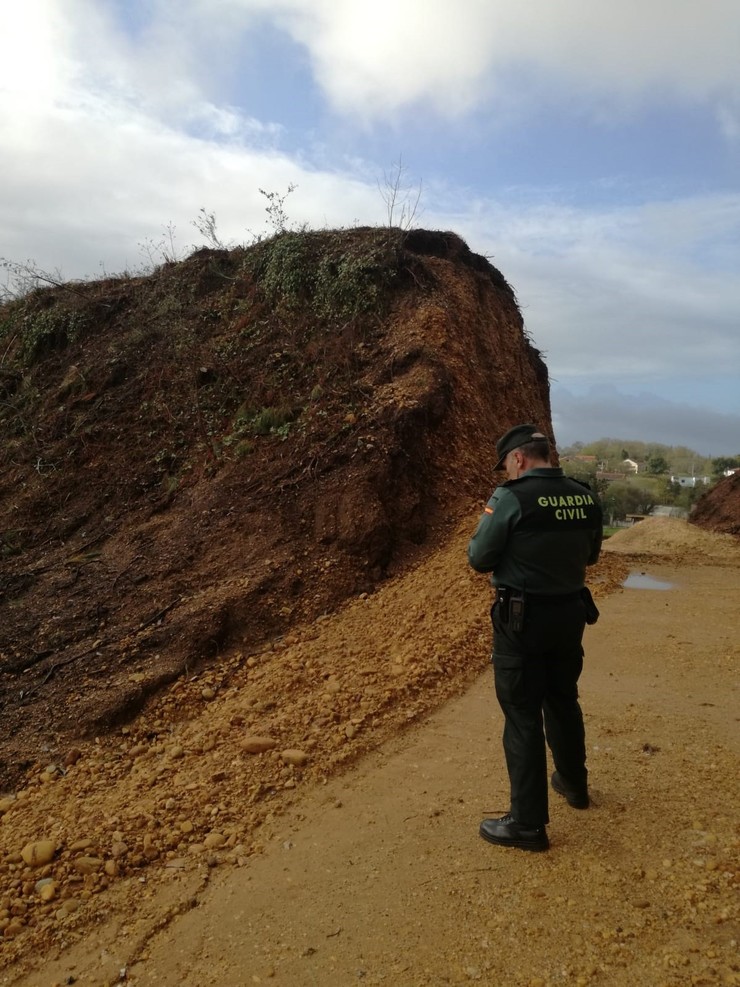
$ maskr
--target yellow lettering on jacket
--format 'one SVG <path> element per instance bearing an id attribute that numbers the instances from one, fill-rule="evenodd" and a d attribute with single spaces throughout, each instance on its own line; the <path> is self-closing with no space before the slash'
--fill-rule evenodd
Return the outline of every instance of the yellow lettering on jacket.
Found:
<path id="1" fill-rule="evenodd" d="M 571 507 L 580 507 L 584 505 L 592 505 L 595 503 L 593 497 L 589 494 L 584 495 L 550 496 L 540 496 L 537 501 L 538 505 L 542 507 L 566 508 Z"/>

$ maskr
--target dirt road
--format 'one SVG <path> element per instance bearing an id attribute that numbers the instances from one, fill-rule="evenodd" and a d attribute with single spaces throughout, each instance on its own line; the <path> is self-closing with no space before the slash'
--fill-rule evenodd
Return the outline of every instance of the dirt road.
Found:
<path id="1" fill-rule="evenodd" d="M 5 969 L 0 984 L 26 987 L 70 983 L 235 987 L 258 982 L 293 987 L 365 984 L 417 985 L 477 982 L 515 987 L 554 987 L 559 984 L 664 987 L 740 984 L 738 952 L 738 756 L 740 749 L 737 676 L 739 567 L 645 563 L 637 566 L 672 585 L 668 590 L 624 589 L 603 600 L 601 622 L 586 632 L 587 661 L 582 684 L 594 807 L 576 812 L 552 795 L 549 853 L 537 854 L 491 847 L 476 835 L 482 816 L 508 809 L 508 791 L 500 745 L 501 721 L 487 670 L 459 697 L 338 776 L 313 786 L 262 825 L 263 853 L 241 859 L 242 866 L 191 866 L 188 859 L 109 887 L 94 927 Z"/>

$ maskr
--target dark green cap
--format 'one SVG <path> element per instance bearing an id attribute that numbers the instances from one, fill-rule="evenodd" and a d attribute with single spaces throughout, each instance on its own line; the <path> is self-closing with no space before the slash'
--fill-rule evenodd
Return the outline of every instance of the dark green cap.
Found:
<path id="1" fill-rule="evenodd" d="M 500 438 L 496 445 L 496 449 L 499 459 L 493 471 L 501 470 L 508 454 L 523 445 L 534 440 L 547 440 L 547 436 L 539 430 L 537 426 L 530 424 L 521 424 L 511 428 Z"/>

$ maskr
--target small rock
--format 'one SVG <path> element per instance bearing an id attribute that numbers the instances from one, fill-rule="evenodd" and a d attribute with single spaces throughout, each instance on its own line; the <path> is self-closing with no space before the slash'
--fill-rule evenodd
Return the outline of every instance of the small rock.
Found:
<path id="1" fill-rule="evenodd" d="M 128 852 L 128 846 L 125 842 L 119 841 L 112 842 L 111 851 L 111 855 L 114 859 L 118 859 L 123 856 Z"/>
<path id="2" fill-rule="evenodd" d="M 201 692 L 201 696 L 205 701 L 209 701 L 215 698 L 216 693 L 214 689 L 209 687 L 204 687 Z"/>
<path id="3" fill-rule="evenodd" d="M 179 827 L 180 831 L 184 834 L 189 834 L 193 832 L 195 827 L 193 823 L 189 820 L 186 820 L 179 823 Z"/>
<path id="4" fill-rule="evenodd" d="M 308 761 L 308 754 L 300 749 L 287 749 L 281 752 L 280 756 L 284 764 L 302 766 Z"/>
<path id="5" fill-rule="evenodd" d="M 52 861 L 56 848 L 54 842 L 49 840 L 42 840 L 27 844 L 21 851 L 21 856 L 26 864 L 33 867 L 42 866 Z"/>
<path id="6" fill-rule="evenodd" d="M 204 846 L 208 849 L 213 849 L 222 847 L 226 842 L 227 837 L 220 833 L 212 830 L 204 839 Z"/>
<path id="7" fill-rule="evenodd" d="M 245 737 L 241 745 L 243 750 L 248 753 L 255 754 L 268 751 L 276 747 L 278 743 L 274 739 L 266 736 L 255 736 Z"/>
<path id="8" fill-rule="evenodd" d="M 78 872 L 84 875 L 97 873 L 103 865 L 103 861 L 99 857 L 85 856 L 80 856 L 74 860 L 73 865 Z"/>
<path id="9" fill-rule="evenodd" d="M 53 881 L 48 882 L 50 883 L 45 884 L 38 892 L 42 901 L 47 902 L 51 901 L 56 897 L 57 889 L 57 884 Z"/>
<path id="10" fill-rule="evenodd" d="M 0 799 L 0 817 L 9 811 L 16 799 L 12 796 L 10 796 Z"/>
<path id="11" fill-rule="evenodd" d="M 93 845 L 94 841 L 92 839 L 84 838 L 76 841 L 70 845 L 68 849 L 74 852 L 78 852 L 87 849 Z"/>
<path id="12" fill-rule="evenodd" d="M 56 909 L 55 916 L 58 921 L 61 921 L 65 919 L 75 912 L 76 912 L 80 904 L 78 900 L 73 898 L 69 898 L 62 903 L 59 909 Z"/>

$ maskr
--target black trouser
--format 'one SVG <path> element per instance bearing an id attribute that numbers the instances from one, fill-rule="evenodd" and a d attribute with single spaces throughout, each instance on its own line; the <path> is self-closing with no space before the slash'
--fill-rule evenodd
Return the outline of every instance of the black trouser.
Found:
<path id="1" fill-rule="evenodd" d="M 551 600 L 527 599 L 523 631 L 515 632 L 502 619 L 496 604 L 491 613 L 494 631 L 493 662 L 496 694 L 505 717 L 503 741 L 511 791 L 511 814 L 520 823 L 533 827 L 548 823 L 548 788 L 545 737 L 552 753 L 555 767 L 571 787 L 586 789 L 587 780 L 584 724 L 578 697 L 577 683 L 583 666 L 582 636 L 585 624 L 584 604 L 575 595 Z"/>

